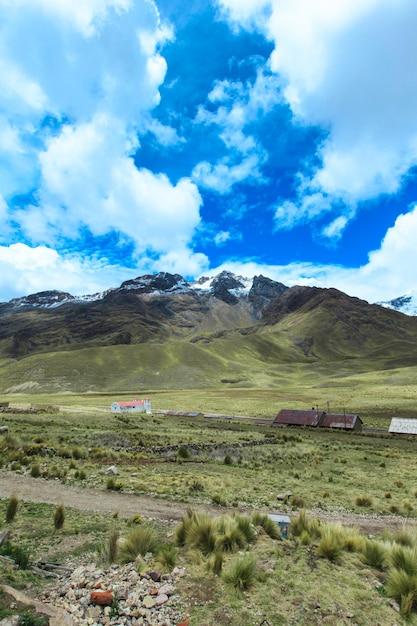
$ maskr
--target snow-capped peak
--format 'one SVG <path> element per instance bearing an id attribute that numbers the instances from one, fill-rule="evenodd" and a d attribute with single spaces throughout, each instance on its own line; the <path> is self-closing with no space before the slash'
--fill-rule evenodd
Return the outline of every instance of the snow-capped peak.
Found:
<path id="1" fill-rule="evenodd" d="M 389 301 L 384 301 L 376 303 L 383 307 L 396 310 L 410 316 L 417 316 L 417 291 L 410 291 L 404 295 Z"/>

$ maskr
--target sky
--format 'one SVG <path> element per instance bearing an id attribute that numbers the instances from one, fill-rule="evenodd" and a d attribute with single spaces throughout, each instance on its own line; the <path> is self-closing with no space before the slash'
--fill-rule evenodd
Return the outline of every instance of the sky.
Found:
<path id="1" fill-rule="evenodd" d="M 101 292 L 137 276 L 162 272 L 179 273 L 189 281 L 228 270 L 245 277 L 262 274 L 287 285 L 330 286 L 370 302 L 388 300 L 417 290 L 417 5 L 413 0 L 191 0 L 0 0 L 0 302 L 53 288 L 79 295 Z"/>

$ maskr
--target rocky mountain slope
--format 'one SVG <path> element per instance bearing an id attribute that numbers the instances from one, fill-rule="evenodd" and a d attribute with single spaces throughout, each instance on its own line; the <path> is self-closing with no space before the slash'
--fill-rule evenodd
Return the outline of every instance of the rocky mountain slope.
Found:
<path id="1" fill-rule="evenodd" d="M 354 298 L 336 290 L 297 286 L 291 288 L 261 276 L 249 280 L 224 272 L 213 279 L 203 278 L 196 283 L 188 283 L 179 275 L 164 273 L 139 277 L 105 293 L 81 297 L 55 291 L 37 294 L 0 304 L 0 357 L 3 361 L 3 374 L 0 390 L 19 389 L 23 384 L 38 388 L 78 389 L 195 386 L 212 386 L 218 384 L 271 385 L 280 376 L 297 367 L 315 365 L 333 372 L 342 367 L 347 371 L 365 371 L 417 365 L 417 318 Z"/>

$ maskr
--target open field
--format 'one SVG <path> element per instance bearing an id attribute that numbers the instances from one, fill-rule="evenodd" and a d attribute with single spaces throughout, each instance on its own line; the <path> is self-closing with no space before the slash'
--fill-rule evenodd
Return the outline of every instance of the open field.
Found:
<path id="1" fill-rule="evenodd" d="M 388 428 L 391 416 L 414 417 L 417 404 L 412 371 L 407 369 L 350 377 L 330 386 L 295 384 L 279 390 L 230 389 L 137 391 L 133 393 L 43 394 L 6 394 L 0 399 L 22 407 L 26 404 L 58 406 L 60 411 L 49 413 L 2 413 L 0 424 L 8 426 L 8 433 L 0 436 L 0 472 L 41 483 L 74 488 L 74 506 L 67 504 L 67 522 L 59 534 L 52 528 L 53 500 L 30 504 L 23 496 L 15 521 L 2 525 L 12 531 L 12 539 L 29 550 L 34 559 L 90 559 L 116 523 L 124 534 L 130 517 L 116 507 L 113 514 L 84 512 L 76 505 L 77 493 L 91 493 L 138 498 L 150 498 L 178 514 L 149 521 L 165 539 L 173 534 L 179 518 L 187 508 L 210 511 L 217 517 L 232 512 L 250 516 L 257 512 L 284 513 L 294 518 L 306 508 L 312 518 L 320 517 L 322 523 L 344 519 L 362 529 L 362 536 L 380 534 L 381 529 L 409 527 L 412 534 L 417 518 L 417 441 L 409 438 L 300 429 L 278 429 L 267 424 L 252 423 L 248 418 L 272 419 L 280 408 L 310 408 L 314 406 L 358 413 L 368 428 Z M 257 564 L 255 584 L 239 598 L 232 594 L 220 577 L 206 571 L 203 559 L 180 549 L 190 574 L 181 585 L 185 611 L 190 617 L 190 624 L 258 626 L 266 618 L 271 625 L 289 624 L 401 624 L 405 618 L 393 611 L 385 590 L 388 565 L 378 569 L 364 562 L 362 552 L 345 552 L 335 562 L 319 556 L 319 538 L 293 537 L 279 543 L 264 535 L 249 549 Z M 111 402 L 136 397 L 150 396 L 155 414 L 110 414 Z M 196 411 L 240 416 L 238 420 L 164 416 L 158 410 Z M 32 575 L 1 569 L 2 578 L 17 585 L 44 585 Z M 4 519 L 9 493 L 0 500 L 0 519 Z M 292 492 L 287 502 L 277 501 L 277 494 Z M 110 465 L 117 467 L 117 475 L 109 476 L 106 472 Z M 146 511 L 137 510 L 146 523 Z M 225 566 L 236 557 L 226 556 Z M 412 611 L 407 623 L 415 624 Z"/>

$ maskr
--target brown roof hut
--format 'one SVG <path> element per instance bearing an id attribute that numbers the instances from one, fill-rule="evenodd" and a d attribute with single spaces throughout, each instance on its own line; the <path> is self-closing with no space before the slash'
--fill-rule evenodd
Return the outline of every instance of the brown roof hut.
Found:
<path id="1" fill-rule="evenodd" d="M 318 427 L 324 415 L 324 411 L 312 409 L 307 410 L 281 409 L 271 424 L 274 426 L 299 426 Z"/>

